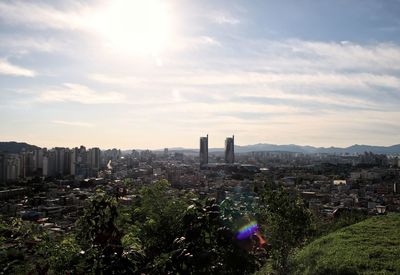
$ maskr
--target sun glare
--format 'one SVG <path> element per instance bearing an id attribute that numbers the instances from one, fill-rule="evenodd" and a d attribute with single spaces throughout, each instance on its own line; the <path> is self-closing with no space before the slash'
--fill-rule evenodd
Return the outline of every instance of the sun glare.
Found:
<path id="1" fill-rule="evenodd" d="M 143 1 L 135 0 L 115 0 L 103 5 L 91 22 L 95 30 L 104 40 L 108 47 L 115 51 L 120 51 L 130 54 L 148 54 L 157 55 L 167 47 L 171 33 L 171 16 L 165 2 L 154 0 L 147 0 Z"/>

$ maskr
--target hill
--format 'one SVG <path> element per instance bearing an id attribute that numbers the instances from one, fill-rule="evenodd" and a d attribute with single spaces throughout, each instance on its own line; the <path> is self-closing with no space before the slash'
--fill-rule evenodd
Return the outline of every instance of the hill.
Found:
<path id="1" fill-rule="evenodd" d="M 360 145 L 354 145 L 347 147 L 343 148 L 335 147 L 323 147 L 303 146 L 291 144 L 289 145 L 262 144 L 261 144 L 254 144 L 256 145 L 235 146 L 235 152 L 240 153 L 250 152 L 255 151 L 279 151 L 299 153 L 317 153 L 340 154 L 348 153 L 351 154 L 361 154 L 365 152 L 371 152 L 377 154 L 396 154 L 400 153 L 400 145 L 384 146 Z"/>
<path id="2" fill-rule="evenodd" d="M 39 149 L 39 147 L 22 142 L 16 142 L 13 141 L 9 142 L 0 142 L 0 152 L 15 153 L 19 153 L 24 149 L 28 151 L 36 149 Z"/>
<path id="3" fill-rule="evenodd" d="M 239 146 L 241 145 L 235 145 L 235 153 L 244 153 L 265 151 L 272 152 L 285 152 L 300 153 L 313 154 L 317 153 L 332 154 L 343 154 L 347 153 L 352 154 L 362 154 L 365 152 L 371 152 L 375 154 L 400 154 L 400 144 L 396 145 L 388 146 L 358 145 L 354 145 L 347 147 L 343 148 L 337 147 L 322 147 L 304 146 L 292 144 L 286 145 L 278 145 L 274 144 L 259 143 L 259 144 Z M 198 149 L 174 148 L 169 148 L 169 152 L 181 152 L 189 154 L 198 154 Z M 224 148 L 209 148 L 209 153 L 220 153 L 224 152 Z"/>
<path id="4" fill-rule="evenodd" d="M 294 268 L 294 274 L 396 274 L 400 274 L 400 214 L 391 214 L 384 216 L 378 216 L 370 218 L 361 222 L 341 229 L 318 239 L 303 248 L 295 255 L 293 260 Z"/>

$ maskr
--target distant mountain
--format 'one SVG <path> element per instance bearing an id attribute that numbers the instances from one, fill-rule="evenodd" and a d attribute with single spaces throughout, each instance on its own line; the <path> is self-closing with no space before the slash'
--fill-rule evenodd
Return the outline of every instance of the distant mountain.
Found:
<path id="1" fill-rule="evenodd" d="M 235 146 L 235 152 L 241 153 L 241 152 L 264 151 L 280 151 L 289 152 L 308 153 L 315 153 L 317 152 L 317 148 L 310 146 L 301 146 L 292 144 L 286 145 L 264 144 L 259 144 L 243 146 Z"/>
<path id="2" fill-rule="evenodd" d="M 358 145 L 353 145 L 349 147 L 344 148 L 334 147 L 324 147 L 302 146 L 292 144 L 288 145 L 261 144 L 254 144 L 256 145 L 239 146 L 235 146 L 235 152 L 240 153 L 250 152 L 255 151 L 282 151 L 300 153 L 322 153 L 339 154 L 348 153 L 352 154 L 357 153 L 371 152 L 377 154 L 400 154 L 400 144 L 385 147 L 385 146 Z"/>
<path id="3" fill-rule="evenodd" d="M 235 149 L 235 153 L 244 153 L 261 151 L 278 152 L 308 153 L 317 153 L 340 154 L 348 153 L 351 154 L 361 154 L 365 152 L 371 152 L 377 154 L 400 154 L 400 144 L 389 146 L 383 146 L 361 145 L 356 144 L 345 148 L 335 147 L 324 147 L 302 146 L 293 144 L 283 145 L 260 143 L 258 144 L 241 146 L 236 144 Z M 0 152 L 19 153 L 24 149 L 29 150 L 39 149 L 40 147 L 22 142 L 0 142 Z M 198 154 L 199 148 L 190 148 L 176 147 L 174 148 L 168 148 L 170 152 L 179 152 L 187 154 Z M 209 153 L 222 153 L 225 148 L 209 148 Z M 131 152 L 131 150 L 125 150 L 122 152 L 126 154 Z M 161 151 L 165 149 L 155 150 L 156 151 Z"/>
<path id="4" fill-rule="evenodd" d="M 371 152 L 377 154 L 400 154 L 400 144 L 385 147 L 385 146 L 358 145 L 353 145 L 349 147 L 344 148 L 336 147 L 323 147 L 303 146 L 292 144 L 287 145 L 265 144 L 260 143 L 258 144 L 241 146 L 237 145 L 235 147 L 235 153 L 244 153 L 261 151 L 278 152 L 308 153 L 317 153 L 340 154 L 348 153 L 351 154 L 361 154 L 365 152 Z M 171 152 L 176 151 L 193 153 L 194 152 L 198 152 L 198 149 L 187 149 L 179 148 L 179 150 L 174 150 L 178 148 L 170 148 L 169 151 Z M 209 148 L 209 153 L 215 153 L 222 152 L 225 150 L 222 148 Z"/>
<path id="5" fill-rule="evenodd" d="M 17 142 L 11 141 L 13 142 L 0 142 L 0 152 L 15 153 L 19 153 L 24 149 L 28 151 L 36 149 L 37 149 L 41 148 L 34 145 L 32 145 L 22 142 Z"/>
<path id="6" fill-rule="evenodd" d="M 368 152 L 384 154 L 400 153 L 400 144 L 396 144 L 398 145 L 387 146 L 389 147 L 379 146 L 359 145 L 354 145 L 347 148 L 346 149 L 351 152 Z"/>

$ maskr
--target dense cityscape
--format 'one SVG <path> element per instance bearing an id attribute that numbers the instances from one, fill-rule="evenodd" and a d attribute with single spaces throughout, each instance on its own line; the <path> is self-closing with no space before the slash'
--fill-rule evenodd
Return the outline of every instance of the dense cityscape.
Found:
<path id="1" fill-rule="evenodd" d="M 209 136 L 200 137 L 199 149 L 130 150 L 87 148 L 83 146 L 72 148 L 55 147 L 51 149 L 41 148 L 23 143 L 3 142 L 0 157 L 1 207 L 0 212 L 5 222 L 9 219 L 39 226 L 36 230 L 54 242 L 64 242 L 69 238 L 80 238 L 63 236 L 79 236 L 79 228 L 101 192 L 109 198 L 116 198 L 118 213 L 128 213 L 127 224 L 140 222 L 141 216 L 145 223 L 151 221 L 151 214 L 137 215 L 146 200 L 146 192 L 155 193 L 151 200 L 151 210 L 155 201 L 162 200 L 165 196 L 175 204 L 189 205 L 189 198 L 212 203 L 210 215 L 231 215 L 229 226 L 224 222 L 224 228 L 233 234 L 241 226 L 254 231 L 257 238 L 244 248 L 241 242 L 250 240 L 252 235 L 236 236 L 241 253 L 247 253 L 260 263 L 244 262 L 242 268 L 232 269 L 226 274 L 249 274 L 261 268 L 266 259 L 272 257 L 276 244 L 270 239 L 277 238 L 268 226 L 273 223 L 263 211 L 265 202 L 276 203 L 277 211 L 284 204 L 288 203 L 287 214 L 294 210 L 292 203 L 300 203 L 305 218 L 298 225 L 294 223 L 300 214 L 291 221 L 285 221 L 281 226 L 301 226 L 302 230 L 296 233 L 291 233 L 282 240 L 288 242 L 300 234 L 294 242 L 294 247 L 306 240 L 315 238 L 342 226 L 350 225 L 371 216 L 400 212 L 400 163 L 398 154 L 350 153 L 337 154 L 321 153 L 310 154 L 280 151 L 255 151 L 235 154 L 234 136 L 226 138 L 224 150 L 208 150 Z M 168 272 L 196 274 L 200 272 L 221 273 L 214 267 L 202 264 L 199 272 L 194 265 L 184 268 L 180 260 L 173 260 L 174 269 L 155 267 L 151 263 L 158 257 L 150 253 L 152 259 L 146 264 L 130 261 L 131 267 L 121 273 L 106 261 L 97 262 L 105 274 L 108 267 L 116 274 Z M 41 272 L 39 268 L 27 265 L 37 255 L 29 249 L 23 252 L 23 262 L 16 260 L 11 252 L 4 252 L 7 257 L 3 258 L 6 272 Z M 72 272 L 99 272 L 99 269 L 79 269 L 72 259 L 63 264 L 53 265 L 46 264 L 45 272 L 63 272 L 68 269 Z M 5 251 L 19 247 L 41 246 L 40 236 L 36 241 L 25 239 L 17 241 L 8 237 L 1 249 Z M 133 229 L 125 225 L 126 235 L 121 240 L 120 248 L 125 250 L 122 240 L 127 236 L 136 236 L 135 247 L 146 248 L 143 233 L 147 229 Z M 273 265 L 281 274 L 289 271 L 287 264 Z M 76 252 L 70 251 L 69 258 L 86 252 L 76 244 Z M 180 224 L 193 204 L 185 212 L 176 212 Z M 97 216 L 108 207 L 104 200 L 103 206 L 90 215 Z M 282 192 L 290 196 L 280 202 L 276 192 Z M 157 211 L 158 215 L 170 207 L 166 204 Z M 100 249 L 98 254 L 113 258 Z M 275 259 L 285 262 L 285 255 Z M 219 262 L 224 271 L 227 263 Z M 279 227 L 278 234 L 282 234 L 285 229 Z M 206 230 L 211 230 L 206 223 L 202 223 Z M 257 226 L 257 220 L 265 222 Z M 58 255 L 60 249 L 52 254 Z M 122 254 L 117 262 L 123 259 Z M 54 256 L 58 261 L 60 256 Z"/>
<path id="2" fill-rule="evenodd" d="M 122 192 L 126 203 L 131 202 L 133 193 L 121 183 L 128 179 L 136 189 L 151 184 L 160 179 L 167 179 L 173 188 L 184 191 L 190 191 L 202 196 L 214 197 L 221 201 L 228 196 L 238 202 L 246 199 L 257 200 L 254 190 L 258 184 L 266 179 L 299 193 L 309 209 L 322 215 L 329 216 L 341 209 L 356 209 L 370 214 L 391 211 L 400 211 L 400 162 L 397 155 L 381 155 L 372 153 L 335 155 L 331 154 L 308 154 L 285 152 L 255 152 L 234 154 L 234 137 L 226 138 L 224 151 L 208 153 L 208 136 L 200 138 L 200 149 L 198 155 L 193 151 L 171 151 L 167 148 L 158 151 L 142 150 L 122 151 L 117 149 L 103 150 L 96 148 L 87 149 L 83 146 L 72 148 L 64 148 L 58 147 L 51 149 L 30 146 L 19 153 L 0 153 L 0 180 L 2 184 L 0 196 L 3 202 L 1 213 L 36 220 L 47 216 L 46 225 L 50 230 L 63 231 L 71 229 L 73 219 L 62 219 L 81 210 L 98 185 L 105 186 L 110 190 Z M 46 192 L 35 192 L 37 185 L 46 184 L 50 187 Z M 26 199 L 33 191 L 35 196 Z"/>

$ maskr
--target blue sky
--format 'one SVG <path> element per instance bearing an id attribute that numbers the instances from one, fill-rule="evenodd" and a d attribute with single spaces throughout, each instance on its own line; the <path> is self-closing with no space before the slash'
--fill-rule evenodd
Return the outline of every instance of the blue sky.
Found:
<path id="1" fill-rule="evenodd" d="M 91 146 L 129 148 L 198 147 L 198 137 L 209 133 L 211 147 L 222 147 L 225 137 L 234 134 L 239 145 L 259 143 L 294 144 L 322 146 L 346 146 L 357 143 L 383 145 L 399 144 L 400 138 L 400 1 L 391 0 L 383 1 L 208 1 L 116 0 L 110 1 L 0 1 L 0 140 L 24 141 L 41 146 Z"/>

